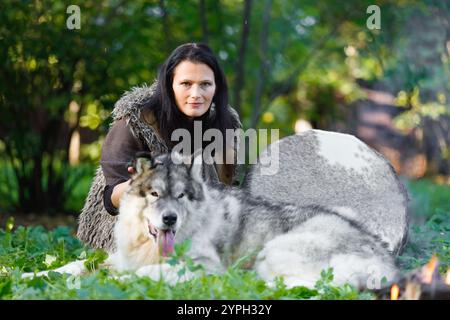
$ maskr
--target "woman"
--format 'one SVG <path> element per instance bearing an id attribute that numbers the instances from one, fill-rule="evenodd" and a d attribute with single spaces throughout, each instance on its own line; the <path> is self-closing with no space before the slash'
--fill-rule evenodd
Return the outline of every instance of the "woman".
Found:
<path id="1" fill-rule="evenodd" d="M 138 151 L 149 151 L 155 154 L 167 153 L 179 142 L 171 140 L 172 133 L 177 129 L 182 128 L 188 130 L 192 139 L 191 151 L 195 153 L 194 128 L 194 121 L 201 121 L 202 132 L 212 128 L 218 129 L 226 137 L 225 129 L 236 129 L 241 127 L 239 116 L 228 104 L 228 95 L 226 79 L 211 49 L 203 44 L 190 43 L 179 46 L 175 49 L 160 69 L 157 81 L 150 87 L 136 88 L 124 95 L 116 104 L 113 111 L 113 122 L 104 142 L 100 164 L 79 219 L 78 238 L 95 248 L 113 249 L 113 229 L 122 193 L 129 183 L 131 169 L 126 166 Z M 225 148 L 223 153 L 213 155 L 214 159 L 223 158 L 214 166 L 221 183 L 232 184 L 236 167 L 224 160 L 236 151 Z M 201 149 L 206 148 L 207 142 L 200 141 Z M 230 142 L 225 141 L 223 145 L 227 146 Z"/>

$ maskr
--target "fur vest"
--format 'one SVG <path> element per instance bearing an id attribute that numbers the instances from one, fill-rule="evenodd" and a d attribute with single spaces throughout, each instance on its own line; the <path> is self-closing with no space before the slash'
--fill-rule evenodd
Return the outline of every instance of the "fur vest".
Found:
<path id="1" fill-rule="evenodd" d="M 113 231 L 117 216 L 113 216 L 108 213 L 104 207 L 103 202 L 103 194 L 106 183 L 105 178 L 100 165 L 97 169 L 83 208 L 78 220 L 78 226 L 77 237 L 85 243 L 94 248 L 101 248 L 108 251 L 113 251 L 115 248 Z M 113 120 L 111 126 L 117 121 L 121 119 L 125 119 L 133 135 L 148 146 L 151 151 L 157 154 L 168 153 L 168 148 L 159 133 L 158 125 L 153 115 L 149 113 L 141 112 L 144 106 L 149 100 L 154 92 L 156 86 L 156 82 L 151 86 L 136 87 L 125 93 L 116 103 L 112 112 Z M 234 171 L 234 166 L 227 166 L 223 165 L 218 167 L 218 174 L 222 182 L 228 179 L 224 177 L 232 177 L 235 172 L 229 172 L 231 167 Z M 234 109 L 230 107 L 235 127 L 238 128 L 242 126 L 237 113 Z"/>

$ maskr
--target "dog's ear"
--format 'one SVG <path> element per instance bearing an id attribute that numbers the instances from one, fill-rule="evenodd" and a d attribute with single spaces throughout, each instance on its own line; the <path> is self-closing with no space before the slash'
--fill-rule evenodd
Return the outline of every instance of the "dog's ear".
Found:
<path id="1" fill-rule="evenodd" d="M 135 160 L 133 162 L 132 166 L 136 174 L 140 174 L 145 171 L 149 170 L 153 167 L 153 163 L 154 161 L 151 153 L 149 152 L 137 152 L 135 156 Z"/>
<path id="2" fill-rule="evenodd" d="M 206 182 L 212 183 L 216 183 L 219 182 L 218 174 L 216 166 L 213 159 L 211 155 L 206 152 L 206 153 L 203 154 L 204 158 L 203 168 L 204 170 L 204 175 Z"/>
<path id="3" fill-rule="evenodd" d="M 191 161 L 190 174 L 193 179 L 198 182 L 201 183 L 203 182 L 202 172 L 203 162 L 202 156 L 202 152 L 199 152 L 194 154 Z"/>
<path id="4" fill-rule="evenodd" d="M 181 164 L 183 163 L 188 164 L 190 163 L 189 159 L 184 159 L 190 157 L 183 157 L 178 151 L 172 150 L 170 154 L 171 159 L 172 163 L 177 164 Z"/>

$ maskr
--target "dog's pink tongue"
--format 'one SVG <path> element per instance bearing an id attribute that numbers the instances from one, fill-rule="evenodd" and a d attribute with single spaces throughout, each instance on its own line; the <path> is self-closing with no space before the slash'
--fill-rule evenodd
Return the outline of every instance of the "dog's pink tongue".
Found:
<path id="1" fill-rule="evenodd" d="M 161 237 L 162 254 L 165 258 L 166 257 L 174 251 L 174 233 L 170 230 L 166 231 L 160 231 Z"/>

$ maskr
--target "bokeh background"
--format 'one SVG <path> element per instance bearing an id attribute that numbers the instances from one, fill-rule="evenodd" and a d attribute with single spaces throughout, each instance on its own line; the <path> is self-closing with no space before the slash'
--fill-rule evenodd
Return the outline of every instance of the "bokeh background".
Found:
<path id="1" fill-rule="evenodd" d="M 388 158 L 414 195 L 412 205 L 418 220 L 424 222 L 440 210 L 447 216 L 450 211 L 450 147 L 450 1 L 394 1 L 224 0 L 143 1 L 93 0 L 75 1 L 1 0 L 0 5 L 0 227 L 11 216 L 20 224 L 42 224 L 50 227 L 60 224 L 75 225 L 100 157 L 101 146 L 108 129 L 114 104 L 124 92 L 135 86 L 152 83 L 161 64 L 175 47 L 186 42 L 206 42 L 218 56 L 229 82 L 230 102 L 240 113 L 245 128 L 280 128 L 281 137 L 299 132 L 309 127 L 351 133 L 382 153 Z M 66 12 L 70 4 L 80 7 L 80 29 L 69 30 L 66 23 L 71 14 Z M 367 22 L 372 15 L 366 11 L 371 4 L 380 7 L 380 29 L 369 30 Z"/>

